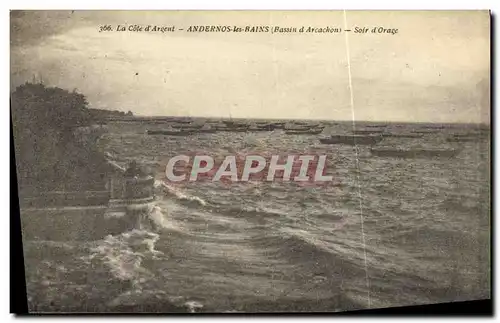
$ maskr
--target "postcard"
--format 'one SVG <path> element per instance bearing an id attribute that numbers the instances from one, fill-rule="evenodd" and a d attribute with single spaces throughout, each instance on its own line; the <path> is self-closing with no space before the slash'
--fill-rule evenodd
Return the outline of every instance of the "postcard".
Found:
<path id="1" fill-rule="evenodd" d="M 490 11 L 33 11 L 11 11 L 10 70 L 12 132 L 24 260 L 27 302 L 30 313 L 256 313 L 339 312 L 491 299 L 491 242 Z"/>

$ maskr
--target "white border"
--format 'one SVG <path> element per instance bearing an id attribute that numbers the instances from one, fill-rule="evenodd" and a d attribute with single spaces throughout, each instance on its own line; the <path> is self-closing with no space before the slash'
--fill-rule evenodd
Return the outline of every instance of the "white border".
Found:
<path id="1" fill-rule="evenodd" d="M 4 71 L 10 71 L 9 56 L 9 43 L 5 40 L 9 39 L 9 9 L 140 9 L 144 10 L 153 9 L 160 9 L 217 10 L 244 9 L 255 10 L 284 9 L 295 10 L 302 9 L 315 10 L 336 9 L 381 10 L 385 9 L 400 10 L 466 10 L 491 9 L 496 16 L 497 26 L 500 13 L 500 0 L 451 1 L 421 0 L 413 3 L 406 1 L 354 1 L 321 1 L 317 0 L 297 1 L 262 0 L 230 1 L 175 0 L 158 6 L 158 1 L 144 0 L 139 1 L 123 0 L 119 2 L 113 2 L 98 0 L 88 0 L 79 2 L 58 0 L 42 1 L 32 0 L 28 1 L 19 0 L 1 2 L 6 7 L 2 11 L 0 29 L 3 41 L 2 46 L 3 61 L 5 65 Z M 8 315 L 9 309 L 9 261 L 9 199 L 9 181 L 6 173 L 5 179 L 1 181 L 0 196 L 2 200 L 0 204 L 6 208 L 1 220 L 0 227 L 5 230 L 0 248 L 2 252 L 1 257 L 3 261 L 0 290 L 2 294 L 0 303 L 2 307 L 1 313 L 3 317 L 13 319 L 13 315 Z M 1 165 L 0 169 L 9 170 L 9 161 L 5 152 L 9 151 L 9 110 L 8 105 L 10 86 L 8 73 L 4 72 L 1 78 L 3 91 L 1 91 L 4 108 L 0 109 L 1 131 L 0 150 L 5 157 L 1 159 Z M 128 318 L 129 321 L 142 322 L 143 318 Z M 177 318 L 157 317 L 163 320 L 176 321 Z M 241 321 L 243 317 L 233 317 L 231 321 Z M 269 321 L 279 319 L 278 317 L 262 318 Z M 123 320 L 123 318 L 103 318 L 107 320 Z M 44 318 L 45 321 L 56 321 L 56 318 Z M 498 255 L 495 248 L 496 239 L 493 248 L 496 259 Z M 346 318 L 326 318 L 322 319 L 333 319 L 342 321 Z M 496 31 L 494 43 L 498 43 L 498 35 Z M 384 320 L 388 318 L 370 318 L 370 320 Z M 220 317 L 214 317 L 209 320 L 218 321 Z M 498 190 L 493 197 L 498 200 Z M 427 320 L 437 320 L 437 318 L 423 318 Z M 498 300 L 495 300 L 495 307 L 497 310 Z M 283 319 L 293 319 L 289 315 Z M 299 319 L 304 321 L 309 318 L 304 317 Z M 102 320 L 102 318 L 92 318 L 92 320 Z M 495 123 L 499 124 L 496 116 Z M 495 59 L 499 55 L 495 53 Z"/>
<path id="2" fill-rule="evenodd" d="M 144 10 L 165 9 L 212 10 L 218 9 L 223 10 L 251 9 L 254 10 L 260 9 L 295 10 L 312 10 L 316 9 L 321 10 L 335 9 L 380 10 L 384 9 L 391 10 L 459 10 L 492 9 L 498 7 L 493 0 L 477 0 L 473 1 L 457 0 L 452 2 L 444 1 L 422 0 L 412 4 L 407 1 L 403 2 L 397 1 L 362 1 L 356 0 L 335 2 L 322 0 L 294 1 L 264 0 L 244 1 L 226 1 L 214 0 L 210 1 L 198 0 L 186 0 L 182 1 L 176 0 L 169 1 L 160 5 L 155 1 L 148 0 L 140 1 L 123 0 L 117 3 L 94 0 L 88 0 L 79 2 L 54 0 L 40 2 L 35 0 L 21 0 L 19 1 L 13 1 L 8 8 L 13 9 L 132 9 L 140 9 Z"/>

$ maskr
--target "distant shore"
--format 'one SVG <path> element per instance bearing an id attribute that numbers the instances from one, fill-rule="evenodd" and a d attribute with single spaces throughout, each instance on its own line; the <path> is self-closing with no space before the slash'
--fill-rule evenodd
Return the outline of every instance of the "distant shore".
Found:
<path id="1" fill-rule="evenodd" d="M 121 115 L 111 115 L 103 118 L 104 121 L 112 121 L 139 122 L 159 121 L 168 122 L 176 122 L 185 120 L 216 121 L 222 121 L 231 120 L 235 121 L 258 122 L 266 121 L 273 122 L 288 122 L 292 123 L 297 121 L 304 122 L 309 122 L 313 123 L 317 122 L 334 124 L 337 123 L 353 123 L 353 120 L 341 120 L 309 119 L 273 119 L 262 118 L 222 117 L 184 116 L 153 116 L 135 115 L 131 116 Z M 428 122 L 391 121 L 355 120 L 355 124 L 400 124 L 409 125 L 413 124 L 418 125 L 432 125 L 455 126 L 478 126 L 482 129 L 490 129 L 492 125 L 484 123 L 454 123 Z"/>

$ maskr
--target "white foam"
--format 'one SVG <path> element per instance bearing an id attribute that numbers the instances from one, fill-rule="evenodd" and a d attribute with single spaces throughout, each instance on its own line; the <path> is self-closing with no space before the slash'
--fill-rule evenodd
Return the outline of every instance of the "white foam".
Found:
<path id="1" fill-rule="evenodd" d="M 161 228 L 167 228 L 169 227 L 167 219 L 161 208 L 158 206 L 154 206 L 151 211 L 148 215 L 149 219 L 153 221 L 155 225 L 156 225 Z"/>
<path id="2" fill-rule="evenodd" d="M 101 260 L 109 269 L 113 276 L 121 280 L 140 281 L 151 275 L 148 270 L 141 266 L 143 258 L 149 255 L 163 254 L 161 252 L 154 249 L 156 243 L 159 238 L 158 234 L 143 230 L 134 230 L 115 236 L 109 235 L 103 240 L 98 243 L 95 247 L 91 249 L 92 254 L 87 258 L 90 260 Z"/>
<path id="3" fill-rule="evenodd" d="M 206 201 L 201 198 L 197 196 L 193 196 L 186 194 L 178 189 L 168 185 L 162 181 L 158 181 L 158 186 L 162 186 L 167 193 L 172 194 L 177 198 L 181 200 L 184 200 L 196 202 L 202 206 L 206 206 L 207 205 Z M 155 181 L 155 187 L 157 187 L 157 181 Z"/>
<path id="4" fill-rule="evenodd" d="M 185 303 L 185 305 L 191 313 L 194 313 L 198 311 L 198 309 L 200 309 L 204 307 L 203 304 L 200 303 L 196 301 L 189 301 Z"/>

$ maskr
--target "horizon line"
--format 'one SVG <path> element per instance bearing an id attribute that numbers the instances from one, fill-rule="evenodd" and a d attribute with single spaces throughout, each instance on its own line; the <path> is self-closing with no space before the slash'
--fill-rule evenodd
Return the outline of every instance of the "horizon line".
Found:
<path id="1" fill-rule="evenodd" d="M 233 118 L 218 116 L 188 116 L 160 115 L 139 115 L 133 114 L 133 116 L 122 116 L 125 118 L 165 118 L 180 119 L 184 118 L 195 119 L 209 119 L 232 120 L 274 120 L 307 121 L 311 121 L 342 122 L 352 122 L 352 119 L 324 119 L 320 118 L 316 119 L 306 118 L 276 118 L 254 117 L 231 117 Z M 491 122 L 463 122 L 447 121 L 443 122 L 439 121 L 420 121 L 398 120 L 367 120 L 357 119 L 356 122 L 388 123 L 427 123 L 450 124 L 471 124 L 486 125 L 491 126 Z"/>

